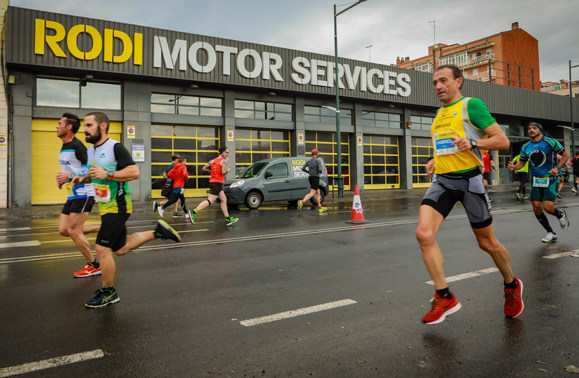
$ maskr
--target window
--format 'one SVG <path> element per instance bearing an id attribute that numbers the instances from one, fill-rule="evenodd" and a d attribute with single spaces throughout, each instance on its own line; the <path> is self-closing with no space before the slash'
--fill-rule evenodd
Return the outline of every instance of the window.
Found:
<path id="1" fill-rule="evenodd" d="M 306 151 L 310 151 L 314 148 L 318 150 L 325 164 L 328 176 L 331 180 L 330 190 L 333 189 L 334 180 L 337 175 L 337 142 L 336 133 L 306 131 L 305 135 Z M 350 153 L 349 149 L 350 145 L 349 140 L 349 134 L 345 133 L 341 133 L 341 149 L 340 153 L 341 157 L 341 165 L 342 173 L 341 175 L 344 179 L 344 189 L 349 190 L 350 186 L 349 179 Z"/>
<path id="2" fill-rule="evenodd" d="M 336 113 L 334 109 L 324 107 L 306 106 L 304 108 L 305 123 L 325 124 L 329 124 L 334 125 L 336 122 Z M 344 125 L 352 125 L 352 111 L 348 109 L 343 109 L 343 107 L 340 111 L 340 123 Z"/>
<path id="3" fill-rule="evenodd" d="M 399 177 L 399 158 L 398 137 L 371 135 L 364 135 L 364 180 L 365 188 L 369 189 L 390 188 L 400 188 Z"/>
<path id="4" fill-rule="evenodd" d="M 266 120 L 289 121 L 293 121 L 293 106 L 290 104 L 275 103 L 243 100 L 235 100 L 235 118 L 258 119 Z"/>
<path id="5" fill-rule="evenodd" d="M 179 154 L 187 158 L 187 167 L 189 178 L 185 185 L 185 195 L 204 196 L 209 183 L 209 174 L 201 169 L 209 161 L 218 155 L 219 142 L 220 138 L 219 128 L 202 126 L 178 125 L 151 124 L 151 169 L 153 197 L 160 197 L 160 191 L 162 183 L 162 173 L 171 162 L 171 155 Z"/>
<path id="6" fill-rule="evenodd" d="M 430 131 L 432 123 L 433 123 L 434 119 L 434 117 L 421 116 L 411 116 L 412 128 L 414 130 L 419 130 Z"/>
<path id="7" fill-rule="evenodd" d="M 290 131 L 263 129 L 248 129 L 238 128 L 235 132 L 236 160 L 236 176 L 243 172 L 250 165 L 258 161 L 271 158 L 282 157 L 287 157 L 291 156 L 290 136 Z"/>
<path id="8" fill-rule="evenodd" d="M 218 98 L 212 98 L 169 94 L 151 93 L 151 112 L 156 113 L 179 114 L 221 117 L 222 115 L 222 100 Z"/>
<path id="9" fill-rule="evenodd" d="M 117 110 L 122 110 L 121 89 L 121 85 L 119 84 L 67 80 L 63 80 L 46 78 L 37 78 L 36 106 L 43 106 L 56 107 L 102 109 Z"/>
<path id="10" fill-rule="evenodd" d="M 433 63 L 429 61 L 426 62 L 422 63 L 421 63 L 415 66 L 414 68 L 416 71 L 429 72 L 433 72 Z"/>
<path id="11" fill-rule="evenodd" d="M 362 122 L 363 126 L 387 128 L 400 129 L 401 125 L 401 115 L 399 114 L 386 113 L 376 112 L 368 112 L 364 111 L 362 114 Z"/>
<path id="12" fill-rule="evenodd" d="M 273 175 L 267 178 L 269 179 L 273 179 L 286 178 L 288 177 L 288 170 L 287 163 L 280 163 L 274 165 L 267 170 L 266 174 L 269 172 Z"/>
<path id="13" fill-rule="evenodd" d="M 412 168 L 413 188 L 430 186 L 430 179 L 426 172 L 426 165 L 433 153 L 432 140 L 429 138 L 412 138 Z"/>

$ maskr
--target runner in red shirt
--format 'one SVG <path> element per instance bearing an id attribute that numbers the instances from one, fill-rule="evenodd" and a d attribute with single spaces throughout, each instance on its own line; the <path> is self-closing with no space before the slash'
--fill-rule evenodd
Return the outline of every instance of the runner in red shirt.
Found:
<path id="1" fill-rule="evenodd" d="M 214 203 L 217 198 L 219 198 L 221 202 L 221 209 L 225 217 L 226 225 L 229 226 L 237 222 L 239 219 L 235 217 L 231 217 L 228 212 L 227 202 L 227 198 L 223 190 L 223 184 L 225 180 L 225 175 L 230 172 L 230 168 L 227 165 L 227 157 L 230 155 L 227 147 L 223 146 L 219 148 L 219 156 L 206 164 L 202 169 L 207 172 L 210 172 L 209 193 L 209 198 L 201 202 L 195 209 L 189 212 L 189 219 L 191 223 L 194 223 L 195 218 L 199 211 L 204 209 Z"/>

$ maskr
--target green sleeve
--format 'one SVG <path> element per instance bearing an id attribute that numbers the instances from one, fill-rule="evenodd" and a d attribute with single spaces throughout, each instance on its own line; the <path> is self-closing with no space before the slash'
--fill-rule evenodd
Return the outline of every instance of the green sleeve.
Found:
<path id="1" fill-rule="evenodd" d="M 496 123 L 496 121 L 491 115 L 486 105 L 479 99 L 475 98 L 471 98 L 468 102 L 467 107 L 468 116 L 471 123 L 476 127 L 480 129 L 484 129 Z"/>

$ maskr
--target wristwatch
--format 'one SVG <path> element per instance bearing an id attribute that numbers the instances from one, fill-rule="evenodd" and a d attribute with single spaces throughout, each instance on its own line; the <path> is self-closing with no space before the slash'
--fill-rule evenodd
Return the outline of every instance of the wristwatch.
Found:
<path id="1" fill-rule="evenodd" d="M 475 139 L 470 139 L 471 147 L 472 145 L 471 149 L 474 149 L 478 147 L 478 145 Z"/>
<path id="2" fill-rule="evenodd" d="M 107 177 L 110 178 L 114 177 L 114 171 L 107 171 Z"/>

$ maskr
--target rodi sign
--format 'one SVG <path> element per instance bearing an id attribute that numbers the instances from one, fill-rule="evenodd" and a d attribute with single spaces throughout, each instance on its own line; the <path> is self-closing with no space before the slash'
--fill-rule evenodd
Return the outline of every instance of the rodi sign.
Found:
<path id="1" fill-rule="evenodd" d="M 176 39 L 170 43 L 165 36 L 154 35 L 152 43 L 153 47 L 152 68 L 169 72 L 176 70 L 183 72 L 191 71 L 202 74 L 213 73 L 218 67 L 223 77 L 237 75 L 245 79 L 273 80 L 279 82 L 290 80 L 299 86 L 335 87 L 334 62 L 330 60 L 309 59 L 302 56 L 293 56 L 288 69 L 284 69 L 284 61 L 279 54 L 267 51 L 258 51 L 248 48 L 242 49 L 229 45 L 213 44 L 203 41 L 190 42 L 182 39 Z M 97 59 L 102 55 L 103 61 L 118 64 L 126 63 L 132 56 L 132 64 L 139 66 L 143 64 L 143 33 L 134 33 L 132 37 L 120 30 L 106 29 L 101 33 L 93 26 L 86 24 L 79 24 L 72 27 L 67 31 L 63 25 L 55 21 L 35 19 L 35 55 L 45 55 L 49 51 L 57 57 L 68 59 L 65 48 L 73 58 L 85 61 Z M 410 78 L 409 74 L 346 64 L 338 64 L 338 84 L 341 89 L 406 97 L 411 95 Z M 82 51 L 77 40 L 82 36 L 91 40 L 89 51 Z M 122 47 L 120 55 L 114 55 L 114 41 Z"/>
<path id="2" fill-rule="evenodd" d="M 123 63 L 127 61 L 133 56 L 133 64 L 138 65 L 142 65 L 143 50 L 143 34 L 139 33 L 134 33 L 132 40 L 124 31 L 109 29 L 104 29 L 103 35 L 95 28 L 90 25 L 79 24 L 74 26 L 67 32 L 64 26 L 58 22 L 39 19 L 35 19 L 35 54 L 40 55 L 44 55 L 46 45 L 56 57 L 67 58 L 66 54 L 60 45 L 66 37 L 66 46 L 69 53 L 74 57 L 80 60 L 94 60 L 102 54 L 104 62 Z M 88 52 L 81 51 L 78 45 L 78 38 L 82 33 L 87 34 L 90 38 L 92 42 L 92 47 Z M 113 52 L 114 39 L 118 39 L 122 46 L 122 51 L 121 55 L 115 56 Z"/>

